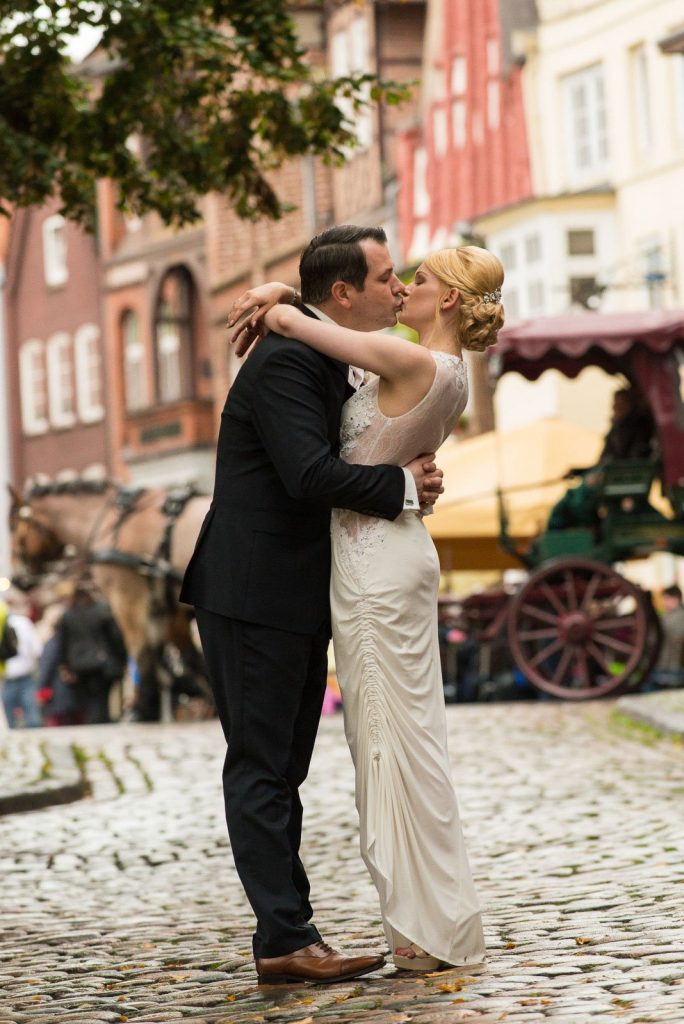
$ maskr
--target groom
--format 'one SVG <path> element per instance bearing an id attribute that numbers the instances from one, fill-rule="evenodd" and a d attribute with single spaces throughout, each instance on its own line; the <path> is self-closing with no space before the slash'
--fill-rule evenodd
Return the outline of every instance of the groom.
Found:
<path id="1" fill-rule="evenodd" d="M 295 340 L 268 333 L 243 365 L 232 386 L 221 417 L 214 495 L 184 579 L 180 600 L 193 604 L 219 715 L 228 746 L 223 773 L 226 818 L 236 868 L 258 922 L 252 947 L 261 983 L 310 980 L 326 984 L 371 972 L 385 963 L 381 955 L 345 956 L 325 944 L 312 921 L 309 882 L 299 854 L 303 813 L 298 791 L 308 772 L 326 684 L 330 618 L 330 509 L 339 507 L 390 520 L 421 502 L 432 502 L 441 488 L 441 475 L 427 455 L 405 467 L 348 465 L 338 457 L 342 405 L 352 392 L 349 367 L 316 352 Z M 360 330 L 380 330 L 395 324 L 404 293 L 380 228 L 334 227 L 311 240 L 300 261 L 303 312 Z"/>

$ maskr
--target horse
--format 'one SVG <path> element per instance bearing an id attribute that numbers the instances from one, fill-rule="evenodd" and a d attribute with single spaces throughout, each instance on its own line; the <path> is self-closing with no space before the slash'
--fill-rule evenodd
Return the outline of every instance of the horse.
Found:
<path id="1" fill-rule="evenodd" d="M 176 643 L 181 630 L 190 642 L 189 616 L 177 602 L 178 587 L 211 499 L 188 490 L 182 492 L 143 488 L 126 488 L 112 481 L 79 479 L 33 483 L 23 496 L 10 486 L 11 501 L 10 520 L 13 564 L 19 569 L 15 582 L 23 588 L 88 575 L 108 602 L 121 629 L 129 653 L 140 665 L 172 638 Z"/>

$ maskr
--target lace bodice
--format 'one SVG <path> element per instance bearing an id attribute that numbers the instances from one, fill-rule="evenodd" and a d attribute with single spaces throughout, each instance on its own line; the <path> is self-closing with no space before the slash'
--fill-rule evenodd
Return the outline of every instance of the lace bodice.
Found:
<path id="1" fill-rule="evenodd" d="M 378 408 L 379 377 L 375 377 L 347 400 L 343 409 L 341 425 L 341 456 L 346 462 L 371 465 L 387 464 L 404 465 L 421 453 L 437 451 L 455 425 L 465 406 L 468 396 L 466 365 L 459 357 L 440 352 L 432 352 L 436 362 L 436 374 L 430 389 L 418 405 L 401 416 L 387 417 Z"/>

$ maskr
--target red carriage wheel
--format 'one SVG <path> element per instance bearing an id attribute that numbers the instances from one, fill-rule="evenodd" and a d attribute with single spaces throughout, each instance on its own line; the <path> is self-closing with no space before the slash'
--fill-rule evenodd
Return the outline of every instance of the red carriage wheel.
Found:
<path id="1" fill-rule="evenodd" d="M 586 699 L 614 693 L 642 678 L 654 644 L 648 597 L 642 591 L 605 564 L 583 558 L 562 558 L 546 564 L 532 575 L 512 600 L 508 620 L 508 639 L 513 656 L 519 668 L 536 687 L 555 696 L 570 699 Z"/>

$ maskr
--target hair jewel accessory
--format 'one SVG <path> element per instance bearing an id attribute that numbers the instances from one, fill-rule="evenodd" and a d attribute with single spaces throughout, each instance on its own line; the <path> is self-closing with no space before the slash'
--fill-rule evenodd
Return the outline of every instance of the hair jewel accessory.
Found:
<path id="1" fill-rule="evenodd" d="M 495 302 L 497 303 L 501 301 L 502 293 L 501 288 L 495 288 L 493 291 L 484 293 L 482 296 L 482 300 L 485 302 Z"/>

